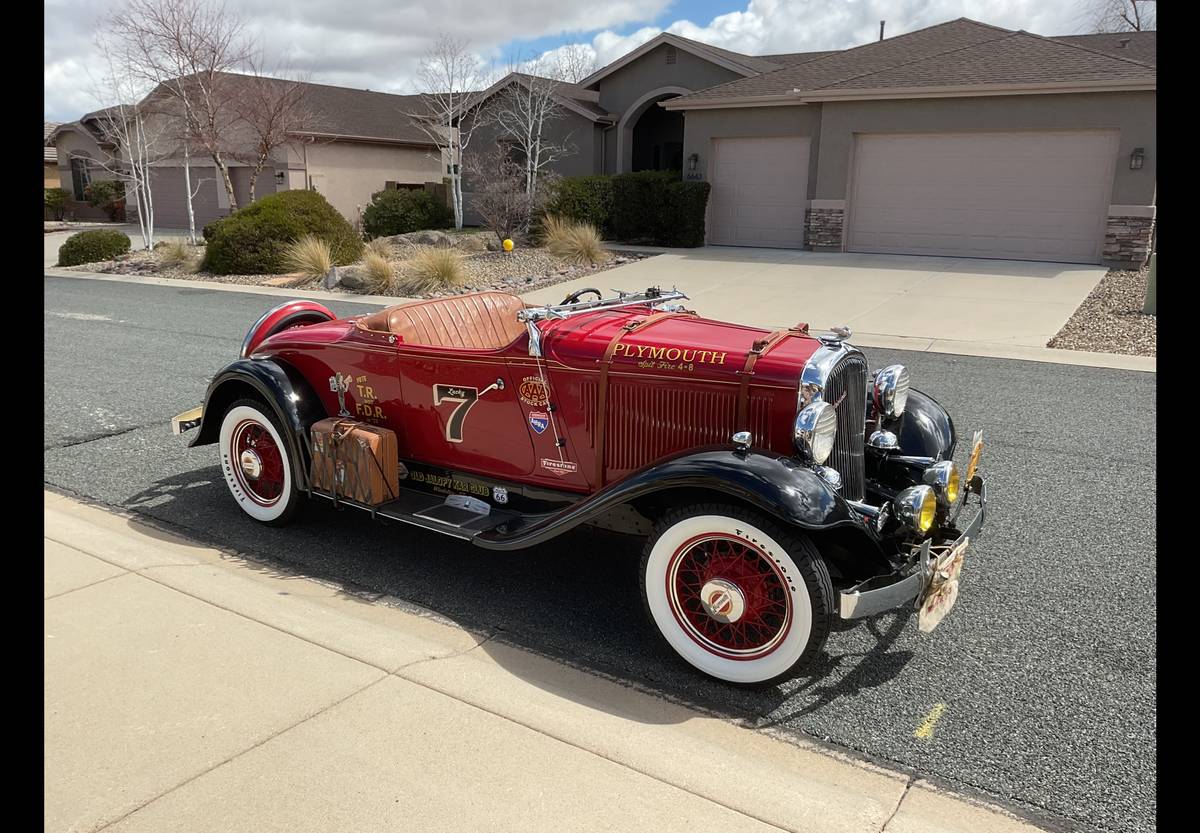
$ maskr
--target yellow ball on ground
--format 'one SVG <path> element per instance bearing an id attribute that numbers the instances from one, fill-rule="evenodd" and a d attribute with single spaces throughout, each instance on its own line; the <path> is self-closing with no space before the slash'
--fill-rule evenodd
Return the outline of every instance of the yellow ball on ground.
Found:
<path id="1" fill-rule="evenodd" d="M 510 239 L 505 239 L 502 244 L 505 251 L 510 253 L 514 248 L 514 242 Z"/>

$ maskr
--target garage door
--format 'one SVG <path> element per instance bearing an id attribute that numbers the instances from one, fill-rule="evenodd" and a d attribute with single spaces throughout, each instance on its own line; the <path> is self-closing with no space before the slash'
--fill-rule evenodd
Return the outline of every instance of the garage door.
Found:
<path id="1" fill-rule="evenodd" d="M 800 248 L 803 244 L 809 156 L 809 138 L 781 137 L 773 138 L 713 139 L 710 204 L 707 240 L 709 244 L 726 245 Z"/>
<path id="2" fill-rule="evenodd" d="M 1117 150 L 1117 133 L 1063 131 L 912 135 L 862 135 L 857 138 L 848 216 L 847 251 L 1096 263 L 1100 260 Z"/>

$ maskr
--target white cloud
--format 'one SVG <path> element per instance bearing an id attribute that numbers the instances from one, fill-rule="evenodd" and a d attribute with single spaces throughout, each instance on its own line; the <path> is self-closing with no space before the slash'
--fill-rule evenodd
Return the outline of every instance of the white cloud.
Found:
<path id="1" fill-rule="evenodd" d="M 411 79 L 425 50 L 443 30 L 466 40 L 486 60 L 503 61 L 502 47 L 509 42 L 630 25 L 655 19 L 670 5 L 671 0 L 615 0 L 603 3 L 563 0 L 551 4 L 541 0 L 442 0 L 427 3 L 363 0 L 350 4 L 313 0 L 227 0 L 227 8 L 244 17 L 250 30 L 260 38 L 272 63 L 280 61 L 322 83 L 399 92 L 412 92 Z M 44 111 L 49 120 L 69 120 L 107 103 L 96 100 L 88 74 L 99 77 L 102 64 L 91 41 L 99 19 L 117 4 L 117 0 L 45 0 L 44 59 Z"/>
<path id="2" fill-rule="evenodd" d="M 703 26 L 686 19 L 675 20 L 665 30 L 698 41 L 747 54 L 765 54 L 843 49 L 878 40 L 879 20 L 886 20 L 885 35 L 890 37 L 961 17 L 1012 29 L 1022 29 L 1044 35 L 1058 35 L 1084 31 L 1080 5 L 1050 4 L 1037 0 L 840 0 L 750 0 L 745 9 L 717 16 Z M 656 36 L 662 29 L 646 26 L 623 36 L 611 30 L 604 30 L 582 44 L 591 49 L 601 67 Z"/>
<path id="3" fill-rule="evenodd" d="M 398 92 L 414 92 L 411 81 L 423 52 L 443 29 L 468 40 L 484 59 L 505 63 L 504 47 L 513 41 L 580 33 L 579 41 L 593 52 L 602 66 L 655 36 L 661 29 L 644 25 L 627 34 L 618 34 L 629 26 L 656 20 L 672 4 L 672 0 L 616 0 L 604 3 L 587 0 L 455 0 L 397 4 L 392 0 L 359 0 L 353 6 L 321 0 L 228 0 L 228 8 L 244 16 L 271 55 L 323 83 Z M 1079 6 L 1046 3 L 1042 0 L 749 0 L 745 8 L 699 23 L 680 18 L 666 28 L 673 33 L 737 51 L 754 54 L 846 48 L 876 39 L 880 19 L 886 19 L 889 37 L 962 16 L 1001 26 L 1051 35 L 1081 30 Z M 46 118 L 65 121 L 109 102 L 98 101 L 90 92 L 89 73 L 98 75 L 99 62 L 91 41 L 98 20 L 117 0 L 45 0 L 44 86 Z"/>

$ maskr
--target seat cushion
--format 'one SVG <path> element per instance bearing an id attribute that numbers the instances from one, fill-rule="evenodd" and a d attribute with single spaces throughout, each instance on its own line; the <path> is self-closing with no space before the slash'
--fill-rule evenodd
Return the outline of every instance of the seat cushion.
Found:
<path id="1" fill-rule="evenodd" d="M 358 319 L 358 326 L 364 329 L 386 332 L 399 336 L 406 343 L 462 349 L 493 350 L 506 347 L 526 331 L 526 326 L 517 320 L 517 312 L 526 306 L 518 296 L 499 292 L 481 292 L 389 307 Z"/>

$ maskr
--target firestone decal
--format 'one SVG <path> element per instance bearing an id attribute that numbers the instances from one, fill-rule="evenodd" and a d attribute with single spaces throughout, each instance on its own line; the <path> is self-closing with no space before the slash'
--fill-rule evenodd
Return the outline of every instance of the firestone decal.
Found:
<path id="1" fill-rule="evenodd" d="M 534 407 L 544 407 L 548 405 L 548 392 L 545 384 L 539 376 L 526 376 L 521 382 L 518 388 L 518 394 L 521 402 Z"/>
<path id="2" fill-rule="evenodd" d="M 548 458 L 543 458 L 539 461 L 541 467 L 560 477 L 575 473 L 578 469 L 577 464 L 570 461 L 556 460 Z"/>

